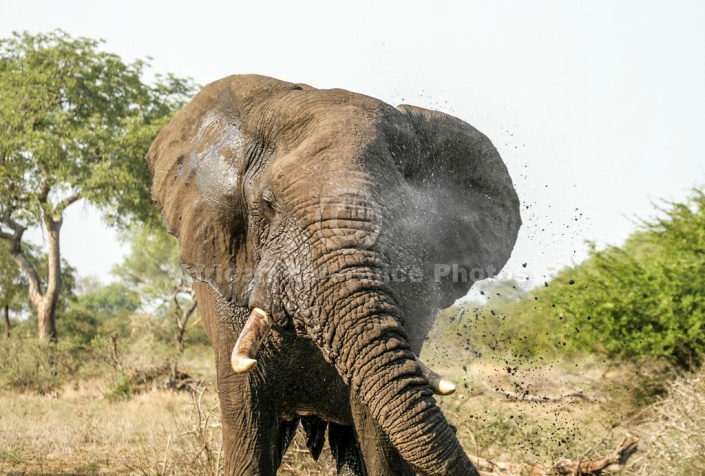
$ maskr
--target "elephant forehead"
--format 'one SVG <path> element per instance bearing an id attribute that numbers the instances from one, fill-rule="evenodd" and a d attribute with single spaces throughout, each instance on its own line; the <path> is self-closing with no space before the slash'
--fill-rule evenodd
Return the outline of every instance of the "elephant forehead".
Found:
<path id="1" fill-rule="evenodd" d="M 358 191 L 370 178 L 370 172 L 363 164 L 364 146 L 349 137 L 340 135 L 316 134 L 303 140 L 293 148 L 285 151 L 279 146 L 264 176 L 265 181 L 270 182 L 271 186 L 283 196 L 294 195 L 290 199 L 305 198 L 301 195 L 320 197 L 341 193 L 346 187 Z"/>
<path id="2" fill-rule="evenodd" d="M 340 180 L 344 181 L 348 172 L 368 172 L 381 173 L 383 168 L 371 163 L 382 161 L 393 167 L 392 154 L 382 125 L 387 117 L 377 109 L 362 106 L 358 104 L 317 103 L 316 107 L 296 109 L 297 113 L 274 117 L 272 121 L 279 134 L 275 141 L 275 160 L 273 166 L 285 174 L 292 176 L 303 176 L 314 173 L 321 181 L 321 175 L 341 173 Z"/>
<path id="3" fill-rule="evenodd" d="M 369 177 L 365 173 L 345 172 L 345 176 L 348 180 L 335 180 L 336 178 L 342 179 L 341 174 L 336 174 L 333 176 L 325 177 L 326 180 L 321 181 L 319 192 L 322 203 L 334 205 L 341 207 L 354 208 L 363 208 L 371 206 L 374 200 L 370 192 L 369 181 Z"/>
<path id="4" fill-rule="evenodd" d="M 373 98 L 343 90 L 295 90 L 288 89 L 271 92 L 263 92 L 250 99 L 244 115 L 245 127 L 257 135 L 269 135 L 278 142 L 277 146 L 287 149 L 297 148 L 301 145 L 308 147 L 326 147 L 343 142 L 366 143 L 373 137 L 376 126 L 386 110 L 393 109 L 389 105 Z"/>

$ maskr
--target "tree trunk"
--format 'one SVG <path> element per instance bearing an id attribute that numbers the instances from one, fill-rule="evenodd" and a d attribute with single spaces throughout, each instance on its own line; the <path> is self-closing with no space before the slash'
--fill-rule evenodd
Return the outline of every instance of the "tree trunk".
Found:
<path id="1" fill-rule="evenodd" d="M 44 306 L 37 311 L 38 319 L 38 335 L 40 340 L 46 340 L 55 341 L 57 338 L 57 334 L 55 322 L 55 314 L 48 306 Z"/>
<path id="2" fill-rule="evenodd" d="M 0 230 L 0 238 L 9 241 L 10 245 L 9 251 L 13 259 L 29 281 L 29 297 L 38 317 L 38 334 L 40 339 L 53 341 L 57 339 L 56 320 L 56 310 L 61 289 L 60 231 L 62 224 L 62 217 L 60 213 L 67 206 L 76 201 L 81 196 L 77 194 L 66 199 L 58 212 L 51 209 L 47 201 L 49 187 L 45 184 L 42 189 L 39 200 L 44 215 L 43 222 L 48 238 L 48 276 L 46 288 L 46 292 L 42 293 L 42 284 L 37 270 L 24 254 L 22 248 L 22 238 L 26 228 L 13 220 L 7 214 L 0 217 L 2 224 L 14 232 L 8 233 Z"/>
<path id="3" fill-rule="evenodd" d="M 9 315 L 9 305 L 5 303 L 4 307 L 3 318 L 5 324 L 5 328 L 4 333 L 5 337 L 8 338 L 10 337 L 11 331 Z"/>
<path id="4" fill-rule="evenodd" d="M 39 332 L 39 338 L 42 340 L 48 340 L 55 341 L 58 337 L 56 326 L 56 311 L 61 285 L 60 231 L 62 223 L 62 219 L 56 220 L 48 217 L 44 219 L 48 238 L 48 278 L 46 291 L 40 304 L 36 309 L 38 318 Z"/>

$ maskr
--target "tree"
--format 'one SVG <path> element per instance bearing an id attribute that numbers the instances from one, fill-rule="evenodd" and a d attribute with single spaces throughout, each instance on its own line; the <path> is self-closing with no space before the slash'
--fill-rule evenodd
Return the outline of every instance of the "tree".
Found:
<path id="1" fill-rule="evenodd" d="M 22 320 L 29 322 L 37 319 L 36 309 L 34 309 L 27 293 L 28 281 L 26 277 L 17 266 L 8 250 L 9 243 L 0 239 L 0 305 L 3 309 L 3 319 L 6 323 L 6 336 L 9 335 L 10 324 L 9 315 L 10 311 L 14 312 Z M 75 299 L 76 269 L 68 263 L 61 259 L 62 290 L 57 302 L 57 315 L 68 308 L 71 302 Z M 23 243 L 23 252 L 28 261 L 36 270 L 41 288 L 46 288 L 48 278 L 47 258 L 41 247 L 32 243 Z"/>
<path id="2" fill-rule="evenodd" d="M 89 283 L 84 278 L 80 283 L 81 290 L 72 301 L 60 315 L 59 320 L 62 326 L 62 332 L 80 342 L 88 344 L 98 336 L 115 334 L 121 337 L 128 338 L 130 333 L 130 316 L 140 307 L 140 301 L 138 293 L 121 283 L 112 283 L 104 286 L 97 283 Z"/>
<path id="3" fill-rule="evenodd" d="M 112 223 L 124 224 L 133 219 L 149 220 L 153 217 L 153 207 L 149 198 L 149 175 L 142 160 L 152 140 L 177 108 L 182 105 L 193 90 L 191 81 L 170 76 L 158 76 L 153 84 L 145 84 L 141 78 L 147 65 L 143 60 L 125 64 L 117 55 L 99 51 L 100 41 L 84 38 L 73 38 L 60 30 L 51 33 L 34 35 L 22 33 L 0 41 L 0 238 L 8 242 L 10 255 L 27 280 L 30 301 L 37 313 L 40 339 L 57 338 L 56 309 L 62 286 L 60 234 L 65 209 L 82 199 L 95 204 Z M 27 257 L 23 236 L 26 228 L 41 226 L 47 239 L 46 262 L 48 277 L 44 286 L 35 267 Z"/>
<path id="4" fill-rule="evenodd" d="M 143 306 L 152 309 L 163 316 L 172 315 L 177 328 L 175 339 L 180 354 L 184 352 L 184 339 L 190 319 L 198 307 L 194 293 L 191 279 L 186 276 L 179 263 L 179 251 L 177 239 L 166 232 L 162 226 L 144 226 L 134 228 L 124 237 L 131 242 L 130 251 L 122 263 L 113 269 L 113 274 L 131 288 L 136 290 L 143 299 Z"/>
<path id="5" fill-rule="evenodd" d="M 705 188 L 697 188 L 685 202 L 668 204 L 660 208 L 661 218 L 642 222 L 638 230 L 631 234 L 622 246 L 612 246 L 599 250 L 592 243 L 588 259 L 577 265 L 564 268 L 550 281 L 513 301 L 514 283 L 485 282 L 479 285 L 487 298 L 487 303 L 461 303 L 448 310 L 444 310 L 434 329 L 444 342 L 450 342 L 458 348 L 480 352 L 510 352 L 515 355 L 534 356 L 549 354 L 565 356 L 580 350 L 639 362 L 643 359 L 657 359 L 680 369 L 691 369 L 702 365 L 705 360 L 705 231 Z M 496 288 L 500 283 L 505 289 Z"/>
<path id="6" fill-rule="evenodd" d="M 557 344 L 571 344 L 579 349 L 602 352 L 609 356 L 639 360 L 644 357 L 662 359 L 679 368 L 690 369 L 701 365 L 705 354 L 705 220 L 705 189 L 696 189 L 688 200 L 682 203 L 668 203 L 659 219 L 646 222 L 619 247 L 613 246 L 598 251 L 592 244 L 589 259 L 577 266 L 564 269 L 544 288 L 530 294 L 521 316 L 524 322 L 550 322 Z M 535 297 L 535 307 L 528 306 Z"/>
<path id="7" fill-rule="evenodd" d="M 23 301 L 22 297 L 26 296 L 26 282 L 16 265 L 12 260 L 6 242 L 0 242 L 0 307 L 2 310 L 2 319 L 4 323 L 4 333 L 5 337 L 9 337 L 11 332 L 10 309 L 17 310 L 21 307 Z"/>
<path id="8" fill-rule="evenodd" d="M 31 304 L 28 299 L 27 292 L 27 280 L 13 260 L 8 250 L 8 243 L 0 240 L 0 305 L 2 309 L 5 326 L 5 335 L 9 337 L 11 324 L 9 317 L 10 311 L 32 317 L 37 317 L 27 312 Z M 36 270 L 42 286 L 46 286 L 48 275 L 46 256 L 41 252 L 41 248 L 31 243 L 25 243 L 23 249 L 25 256 Z M 75 269 L 64 261 L 62 265 L 62 293 L 57 305 L 57 309 L 65 309 L 69 301 L 74 297 Z"/>

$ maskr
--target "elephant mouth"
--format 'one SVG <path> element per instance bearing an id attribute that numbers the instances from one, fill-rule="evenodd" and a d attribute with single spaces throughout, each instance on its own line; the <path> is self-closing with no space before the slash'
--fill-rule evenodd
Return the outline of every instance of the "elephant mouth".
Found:
<path id="1" fill-rule="evenodd" d="M 247 373 L 254 369 L 257 364 L 256 356 L 260 346 L 269 333 L 272 327 L 272 318 L 267 312 L 255 306 L 251 311 L 234 347 L 231 356 L 231 365 L 234 372 L 240 374 Z M 415 359 L 421 370 L 422 374 L 435 394 L 440 395 L 450 395 L 456 391 L 456 387 L 453 382 L 445 378 L 430 368 L 415 355 Z"/>

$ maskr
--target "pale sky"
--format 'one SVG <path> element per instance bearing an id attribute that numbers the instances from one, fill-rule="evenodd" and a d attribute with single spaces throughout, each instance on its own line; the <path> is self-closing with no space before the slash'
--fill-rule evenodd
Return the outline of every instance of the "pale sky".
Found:
<path id="1" fill-rule="evenodd" d="M 506 270 L 541 282 L 564 265 L 585 259 L 586 240 L 619 245 L 636 227 L 636 219 L 654 216 L 653 202 L 660 199 L 683 200 L 691 187 L 705 184 L 705 1 L 458 1 L 292 2 L 80 0 L 66 1 L 0 0 L 0 38 L 14 31 L 45 32 L 59 27 L 72 35 L 106 39 L 104 49 L 130 60 L 152 56 L 153 71 L 189 76 L 202 85 L 232 73 L 257 73 L 321 88 L 339 87 L 377 97 L 391 104 L 407 103 L 452 113 L 488 134 L 507 164 L 523 204 L 523 225 L 518 243 Z M 111 266 L 122 258 L 115 237 L 89 208 L 76 205 L 68 212 L 62 235 L 64 255 L 83 275 L 94 274 L 107 282 Z"/>

